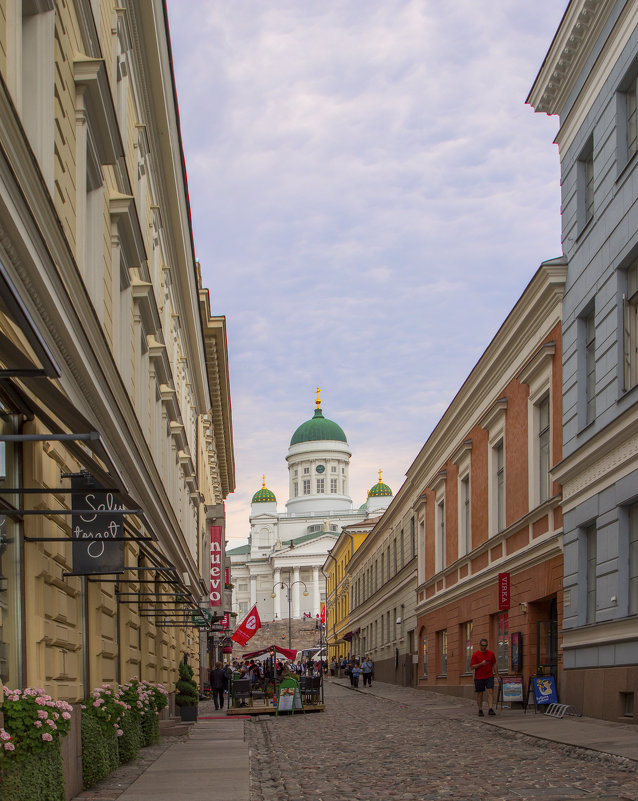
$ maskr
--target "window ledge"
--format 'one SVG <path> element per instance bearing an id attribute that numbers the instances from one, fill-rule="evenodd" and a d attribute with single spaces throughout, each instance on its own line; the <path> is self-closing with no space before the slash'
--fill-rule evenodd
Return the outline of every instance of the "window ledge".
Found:
<path id="1" fill-rule="evenodd" d="M 439 679 L 447 679 L 447 674 L 439 674 L 434 678 Z"/>
<path id="2" fill-rule="evenodd" d="M 621 168 L 618 174 L 615 182 L 617 186 L 624 181 L 631 167 L 637 162 L 638 156 L 638 151 L 633 154 Z"/>
<path id="3" fill-rule="evenodd" d="M 460 674 L 460 677 L 469 677 L 473 676 L 473 672 L 469 671 L 471 672 L 464 672 Z"/>

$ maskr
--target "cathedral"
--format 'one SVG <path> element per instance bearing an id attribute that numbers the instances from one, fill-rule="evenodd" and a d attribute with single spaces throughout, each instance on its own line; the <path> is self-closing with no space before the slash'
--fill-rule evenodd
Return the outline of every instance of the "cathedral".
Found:
<path id="1" fill-rule="evenodd" d="M 334 545 L 343 527 L 382 515 L 392 499 L 392 490 L 380 480 L 369 490 L 366 502 L 356 509 L 349 495 L 349 472 L 351 453 L 344 431 L 338 424 L 324 416 L 318 389 L 313 417 L 300 425 L 293 433 L 286 458 L 289 477 L 289 495 L 284 512 L 277 511 L 277 498 L 267 487 L 264 476 L 262 488 L 252 496 L 249 544 L 226 551 L 231 563 L 231 580 L 233 584 L 233 610 L 242 618 L 256 603 L 262 623 L 289 617 L 295 619 L 319 614 L 325 601 L 325 579 L 321 571 L 328 552 Z"/>

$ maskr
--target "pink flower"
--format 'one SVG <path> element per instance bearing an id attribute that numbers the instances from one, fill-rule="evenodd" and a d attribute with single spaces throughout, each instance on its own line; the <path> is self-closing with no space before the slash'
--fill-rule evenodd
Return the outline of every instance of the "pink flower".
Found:
<path id="1" fill-rule="evenodd" d="M 62 714 L 62 718 L 65 720 L 70 720 L 71 718 L 71 714 L 68 712 L 64 711 Z"/>
<path id="2" fill-rule="evenodd" d="M 100 702 L 101 701 L 97 700 L 93 702 L 93 706 L 97 708 L 99 708 L 100 704 Z"/>
<path id="3" fill-rule="evenodd" d="M 9 742 L 5 742 L 4 745 L 4 750 L 9 751 L 14 751 L 15 747 L 13 743 Z"/>
<path id="4" fill-rule="evenodd" d="M 124 733 L 123 730 L 118 728 L 116 731 L 116 736 L 119 737 L 123 736 Z"/>
<path id="5" fill-rule="evenodd" d="M 43 720 L 47 719 L 49 713 L 45 710 L 38 710 L 37 715 L 38 713 L 38 718 Z"/>
<path id="6" fill-rule="evenodd" d="M 48 725 L 55 730 L 57 729 L 57 725 L 56 724 L 54 721 L 49 719 L 49 720 L 46 721 L 47 725 Z"/>
<path id="7" fill-rule="evenodd" d="M 50 742 L 53 740 L 53 736 L 49 733 L 44 732 L 41 736 L 43 741 Z"/>
<path id="8" fill-rule="evenodd" d="M 5 741 L 7 741 L 11 739 L 11 734 L 4 730 L 5 729 L 0 729 L 0 740 Z"/>
<path id="9" fill-rule="evenodd" d="M 35 720 L 33 724 L 35 726 L 39 728 L 43 727 L 42 726 L 42 721 L 40 720 Z"/>

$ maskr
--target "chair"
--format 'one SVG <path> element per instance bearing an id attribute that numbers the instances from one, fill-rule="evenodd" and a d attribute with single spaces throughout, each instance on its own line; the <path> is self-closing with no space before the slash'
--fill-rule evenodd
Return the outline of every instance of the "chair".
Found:
<path id="1" fill-rule="evenodd" d="M 312 702 L 312 677 L 300 676 L 299 679 L 299 683 L 300 693 L 302 697 L 304 704 Z"/>
<path id="2" fill-rule="evenodd" d="M 250 679 L 235 679 L 231 685 L 231 698 L 233 706 L 248 706 L 246 700 L 251 698 L 251 684 Z"/>

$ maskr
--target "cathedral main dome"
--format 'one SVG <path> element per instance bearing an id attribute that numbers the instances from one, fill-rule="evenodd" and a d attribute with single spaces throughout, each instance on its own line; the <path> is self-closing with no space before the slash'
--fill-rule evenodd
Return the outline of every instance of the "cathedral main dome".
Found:
<path id="1" fill-rule="evenodd" d="M 347 442 L 346 435 L 340 426 L 335 422 L 324 417 L 321 408 L 317 408 L 314 413 L 313 417 L 299 426 L 293 434 L 289 445 L 292 446 L 300 443 L 325 440 Z"/>

